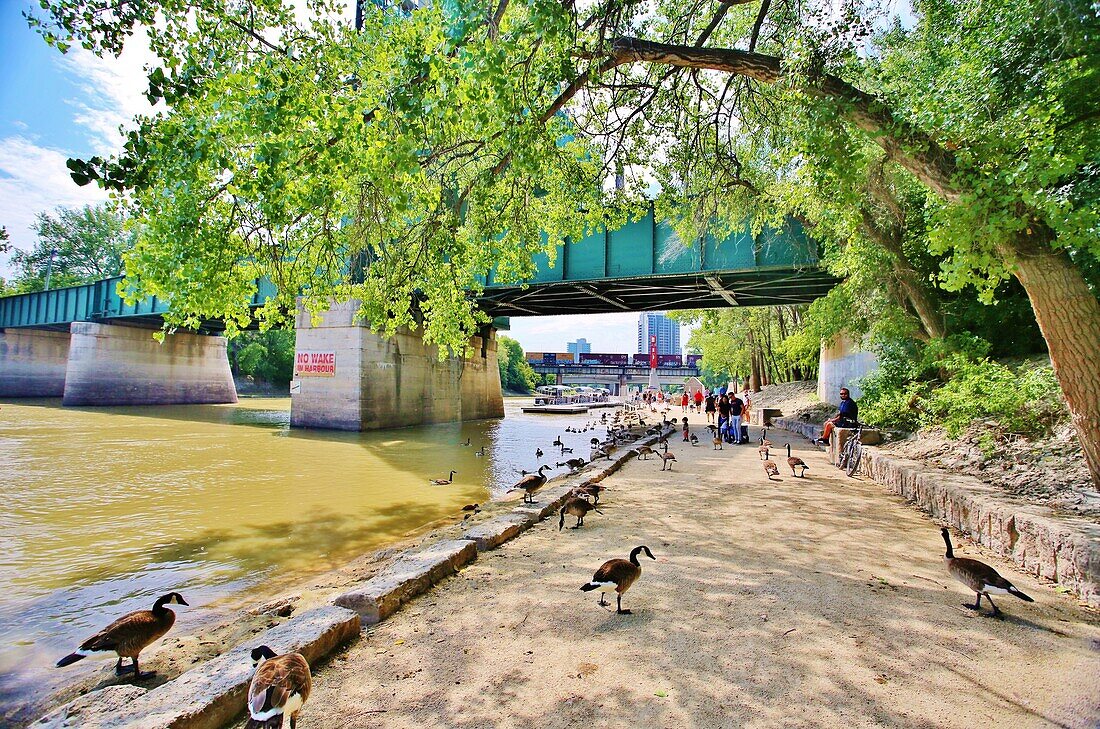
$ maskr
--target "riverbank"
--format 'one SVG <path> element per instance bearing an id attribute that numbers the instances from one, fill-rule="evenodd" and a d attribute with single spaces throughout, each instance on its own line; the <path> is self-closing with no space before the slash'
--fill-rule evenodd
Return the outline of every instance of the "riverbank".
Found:
<path id="1" fill-rule="evenodd" d="M 551 442 L 559 437 L 581 455 L 593 433 L 582 428 L 593 417 L 522 416 L 518 408 L 526 399 L 507 402 L 509 418 L 365 433 L 289 430 L 287 401 L 244 400 L 236 405 L 81 409 L 61 408 L 58 401 L 5 402 L 0 423 L 0 468 L 12 477 L 1 501 L 0 538 L 8 548 L 0 571 L 0 726 L 28 721 L 79 694 L 119 682 L 107 660 L 90 659 L 60 670 L 53 664 L 86 637 L 126 611 L 149 607 L 157 596 L 173 590 L 181 592 L 192 606 L 180 609 L 173 631 L 142 653 L 142 668 L 160 673 L 152 687 L 214 657 L 272 625 L 328 601 L 346 587 L 375 573 L 393 551 L 418 544 L 429 531 L 462 521 L 464 504 L 486 502 L 539 463 L 550 463 L 558 474 Z M 433 486 L 428 479 L 445 477 L 450 469 L 458 471 L 451 486 Z M 550 455 L 536 462 L 536 445 Z"/>
<path id="2" fill-rule="evenodd" d="M 972 596 L 944 572 L 939 530 L 928 518 L 873 483 L 846 479 L 808 445 L 791 445 L 810 465 L 809 478 L 767 480 L 753 446 L 691 447 L 671 439 L 676 470 L 662 472 L 657 460 L 632 461 L 607 481 L 600 514 L 590 514 L 581 530 L 560 530 L 552 518 L 491 552 L 375 627 L 315 671 L 313 695 L 303 711 L 300 727 L 541 726 L 938 726 L 991 725 L 1093 727 L 1100 716 L 1097 618 L 1053 590 L 957 538 L 958 553 L 986 560 L 1037 600 L 1033 604 L 1000 599 L 1007 618 L 996 621 L 961 608 Z M 658 560 L 642 559 L 643 575 L 622 603 L 635 613 L 625 617 L 597 606 L 595 594 L 578 591 L 601 562 L 647 543 Z M 693 427 L 702 434 L 701 417 L 692 415 Z"/>

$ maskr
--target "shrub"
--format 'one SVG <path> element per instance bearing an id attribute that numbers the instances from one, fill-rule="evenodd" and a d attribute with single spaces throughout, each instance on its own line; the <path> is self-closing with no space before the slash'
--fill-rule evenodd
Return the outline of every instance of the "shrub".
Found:
<path id="1" fill-rule="evenodd" d="M 933 340 L 925 344 L 889 342 L 876 347 L 880 360 L 880 370 L 862 381 L 861 419 L 876 426 L 909 430 L 936 425 L 943 427 L 950 437 L 956 437 L 975 421 L 993 419 L 1008 431 L 1033 436 L 1049 433 L 1067 414 L 1059 386 L 1049 365 L 1013 368 L 984 357 L 990 346 L 984 340 L 967 335 L 957 335 L 944 340 Z"/>

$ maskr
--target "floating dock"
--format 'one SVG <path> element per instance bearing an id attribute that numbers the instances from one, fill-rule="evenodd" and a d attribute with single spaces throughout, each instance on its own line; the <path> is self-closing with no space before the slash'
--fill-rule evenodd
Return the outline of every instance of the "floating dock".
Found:
<path id="1" fill-rule="evenodd" d="M 589 408 L 590 404 L 564 404 L 560 405 L 542 405 L 522 407 L 522 412 L 527 413 L 566 414 L 580 414 L 587 413 Z"/>

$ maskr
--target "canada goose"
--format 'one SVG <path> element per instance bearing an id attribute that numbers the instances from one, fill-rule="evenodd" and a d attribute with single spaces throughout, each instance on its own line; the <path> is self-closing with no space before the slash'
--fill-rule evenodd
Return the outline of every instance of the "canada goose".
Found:
<path id="1" fill-rule="evenodd" d="M 805 471 L 809 467 L 800 457 L 793 457 L 791 454 L 791 447 L 788 442 L 785 446 L 787 450 L 788 457 L 787 458 L 787 462 L 792 471 L 792 475 L 796 475 L 800 477 L 804 477 Z M 795 468 L 802 468 L 801 474 L 795 474 Z"/>
<path id="2" fill-rule="evenodd" d="M 648 455 L 655 453 L 655 452 L 650 446 L 642 445 L 637 447 L 638 459 L 644 460 L 648 460 Z"/>
<path id="3" fill-rule="evenodd" d="M 565 516 L 568 514 L 576 517 L 577 521 L 576 525 L 570 528 L 576 529 L 582 526 L 584 517 L 589 511 L 596 511 L 596 513 L 603 514 L 595 505 L 591 503 L 586 499 L 578 496 L 568 499 L 560 512 L 559 527 L 560 532 L 564 525 Z"/>
<path id="4" fill-rule="evenodd" d="M 1020 591 L 993 568 L 979 561 L 968 558 L 958 558 L 954 556 L 948 528 L 944 527 L 940 531 L 946 545 L 945 561 L 948 571 L 954 578 L 976 592 L 976 602 L 972 605 L 966 602 L 963 606 L 973 610 L 980 610 L 981 598 L 985 597 L 993 610 L 993 616 L 1000 617 L 1002 613 L 993 602 L 989 593 L 1002 594 L 1010 594 L 1027 602 L 1034 602 L 1033 598 Z"/>
<path id="5" fill-rule="evenodd" d="M 478 513 L 480 510 L 478 502 L 473 504 L 468 504 L 462 507 L 462 511 Z"/>
<path id="6" fill-rule="evenodd" d="M 541 448 L 537 448 L 535 453 L 536 459 L 540 459 L 542 458 L 544 454 Z"/>
<path id="7" fill-rule="evenodd" d="M 716 426 L 712 424 L 707 424 L 709 425 L 705 426 L 707 430 L 711 432 L 712 434 L 716 434 L 718 430 L 717 426 Z"/>
<path id="8" fill-rule="evenodd" d="M 674 454 L 667 452 L 659 453 L 658 454 L 662 459 L 663 461 L 661 470 L 664 471 L 667 464 L 668 468 L 671 472 L 673 463 L 677 460 Z"/>
<path id="9" fill-rule="evenodd" d="M 775 462 L 768 460 L 764 460 L 763 466 L 768 478 L 768 480 L 772 480 L 772 476 L 778 476 L 779 472 L 778 468 Z"/>
<path id="10" fill-rule="evenodd" d="M 763 445 L 758 448 L 758 453 L 760 454 L 761 460 L 765 461 L 768 460 L 770 452 L 768 446 L 763 446 Z"/>
<path id="11" fill-rule="evenodd" d="M 590 445 L 594 448 L 599 446 L 600 442 L 599 438 L 594 437 L 590 439 Z"/>
<path id="12" fill-rule="evenodd" d="M 599 448 L 592 450 L 591 455 L 593 460 L 600 458 L 606 458 L 607 460 L 611 460 L 610 449 L 602 449 Z"/>
<path id="13" fill-rule="evenodd" d="M 600 493 L 607 488 L 591 481 L 586 482 L 574 488 L 573 493 L 579 496 L 589 496 L 593 497 L 593 504 L 598 505 L 600 498 Z"/>
<path id="14" fill-rule="evenodd" d="M 119 655 L 115 670 L 117 675 L 133 673 L 136 681 L 154 676 L 155 672 L 140 672 L 138 658 L 143 649 L 169 631 L 175 622 L 175 613 L 164 605 L 169 604 L 188 605 L 179 593 L 172 592 L 157 598 L 152 609 L 131 612 L 116 620 L 80 645 L 79 649 L 58 661 L 56 667 L 64 667 L 95 653 L 112 651 Z M 132 665 L 123 667 L 122 657 L 132 658 Z"/>
<path id="15" fill-rule="evenodd" d="M 573 449 L 568 447 L 562 446 L 561 449 L 561 454 L 563 455 L 567 453 L 573 453 Z"/>
<path id="16" fill-rule="evenodd" d="M 617 614 L 631 614 L 631 610 L 622 610 L 621 605 L 621 596 L 628 590 L 641 574 L 641 566 L 638 560 L 638 554 L 643 551 L 651 559 L 656 560 L 647 546 L 642 545 L 635 548 L 630 552 L 629 560 L 619 559 L 613 559 L 606 562 L 596 571 L 591 582 L 581 586 L 580 591 L 588 591 L 597 590 L 601 592 L 599 604 L 603 607 L 607 605 L 605 599 L 606 593 L 613 591 L 617 593 Z"/>
<path id="17" fill-rule="evenodd" d="M 558 447 L 562 447 L 563 445 L 560 436 L 557 436 L 555 440 L 553 441 L 552 445 Z"/>
<path id="18" fill-rule="evenodd" d="M 474 452 L 475 457 L 481 457 L 485 456 L 485 447 L 484 445 Z"/>
<path id="19" fill-rule="evenodd" d="M 299 712 L 309 696 L 311 689 L 311 675 L 308 663 L 300 653 L 278 655 L 265 645 L 254 649 L 251 654 L 256 670 L 248 690 L 248 710 L 250 718 L 245 729 L 272 729 L 283 726 L 285 719 L 289 716 L 289 727 L 295 728 Z"/>
<path id="20" fill-rule="evenodd" d="M 723 449 L 721 436 L 715 434 L 712 438 L 713 450 L 721 450 Z"/>
<path id="21" fill-rule="evenodd" d="M 566 461 L 556 463 L 557 467 L 567 466 L 572 472 L 579 469 L 586 465 L 586 461 L 582 458 L 573 458 Z"/>
<path id="22" fill-rule="evenodd" d="M 451 470 L 447 479 L 440 479 L 438 478 L 430 479 L 430 483 L 436 485 L 448 485 L 452 484 L 454 475 L 458 472 L 454 470 Z"/>
<path id="23" fill-rule="evenodd" d="M 466 441 L 464 443 L 460 443 L 460 445 L 464 447 L 468 447 L 471 446 L 471 438 L 468 437 Z"/>
<path id="24" fill-rule="evenodd" d="M 698 445 L 699 440 L 697 436 L 695 434 L 691 434 L 689 441 L 690 443 L 693 447 Z"/>
<path id="25" fill-rule="evenodd" d="M 509 491 L 524 490 L 523 502 L 534 503 L 532 494 L 546 484 L 547 478 L 542 472 L 551 468 L 548 464 L 539 467 L 537 473 L 528 475 L 514 485 Z"/>

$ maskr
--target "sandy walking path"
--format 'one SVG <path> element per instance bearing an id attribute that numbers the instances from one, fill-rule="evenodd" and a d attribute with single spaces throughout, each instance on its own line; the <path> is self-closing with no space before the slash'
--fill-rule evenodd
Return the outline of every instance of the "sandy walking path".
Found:
<path id="1" fill-rule="evenodd" d="M 846 479 L 801 439 L 791 445 L 810 465 L 809 478 L 766 479 L 754 445 L 712 450 L 700 415 L 691 418 L 703 444 L 693 448 L 672 438 L 676 470 L 662 473 L 659 460 L 633 461 L 604 483 L 611 489 L 582 529 L 558 531 L 555 517 L 479 560 L 382 623 L 319 670 L 299 727 L 700 727 L 1094 727 L 1100 724 L 1100 622 L 1073 601 L 956 537 L 957 553 L 986 560 L 1037 601 L 1029 605 L 1008 596 L 998 600 L 1006 620 L 975 615 L 960 605 L 974 596 L 947 576 L 942 563 L 943 543 L 932 521 L 871 482 Z M 578 591 L 605 559 L 624 556 L 640 543 L 650 546 L 658 561 L 642 558 L 644 574 L 623 600 L 635 613 L 624 617 L 597 606 L 597 594 Z M 772 458 L 785 467 L 785 453 L 778 447 Z M 788 434 L 774 430 L 769 437 L 782 444 Z"/>

